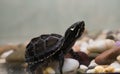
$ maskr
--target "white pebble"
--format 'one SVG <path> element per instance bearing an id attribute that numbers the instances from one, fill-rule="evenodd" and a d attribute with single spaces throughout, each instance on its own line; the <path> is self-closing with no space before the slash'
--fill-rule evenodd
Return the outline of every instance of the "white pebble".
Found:
<path id="1" fill-rule="evenodd" d="M 80 47 L 80 51 L 81 51 L 87 54 L 90 52 L 87 50 L 88 44 L 87 42 L 83 42 Z"/>
<path id="2" fill-rule="evenodd" d="M 55 74 L 55 71 L 50 67 L 46 68 L 46 70 L 44 72 L 44 74 Z"/>
<path id="3" fill-rule="evenodd" d="M 79 65 L 79 62 L 77 60 L 69 58 L 65 58 L 64 65 L 63 66 L 63 70 L 62 68 L 63 72 L 66 72 L 73 71 L 77 69 L 78 69 Z"/>
<path id="4" fill-rule="evenodd" d="M 13 50 L 8 50 L 10 51 L 7 51 L 2 54 L 1 55 L 0 57 L 3 58 L 5 58 L 10 55 L 10 54 L 14 52 Z"/>
<path id="5" fill-rule="evenodd" d="M 95 69 L 90 69 L 85 72 L 87 73 L 95 73 Z"/>
<path id="6" fill-rule="evenodd" d="M 117 56 L 117 60 L 120 64 L 120 55 Z"/>
<path id="7" fill-rule="evenodd" d="M 80 69 L 84 71 L 88 69 L 88 67 L 84 65 L 80 65 Z"/>
<path id="8" fill-rule="evenodd" d="M 109 65 L 115 68 L 120 68 L 120 64 L 116 61 L 112 63 Z"/>
<path id="9" fill-rule="evenodd" d="M 114 72 L 119 72 L 120 74 L 120 68 L 116 68 L 115 70 L 114 68 Z"/>
<path id="10" fill-rule="evenodd" d="M 97 64 L 96 64 L 95 60 L 92 60 L 89 65 L 89 67 L 93 67 L 99 65 Z"/>
<path id="11" fill-rule="evenodd" d="M 2 63 L 6 63 L 6 59 L 0 59 L 0 65 Z"/>
<path id="12" fill-rule="evenodd" d="M 104 39 L 106 40 L 97 40 L 93 42 L 89 43 L 88 47 L 87 48 L 88 51 L 93 52 L 102 52 L 106 50 L 111 48 L 111 46 L 112 48 L 115 43 L 115 41 L 108 39 Z"/>

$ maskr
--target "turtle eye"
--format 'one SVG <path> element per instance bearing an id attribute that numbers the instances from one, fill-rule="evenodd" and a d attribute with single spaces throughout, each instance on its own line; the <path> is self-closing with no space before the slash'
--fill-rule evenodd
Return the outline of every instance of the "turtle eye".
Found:
<path id="1" fill-rule="evenodd" d="M 72 31 L 75 29 L 73 28 L 69 29 Z"/>

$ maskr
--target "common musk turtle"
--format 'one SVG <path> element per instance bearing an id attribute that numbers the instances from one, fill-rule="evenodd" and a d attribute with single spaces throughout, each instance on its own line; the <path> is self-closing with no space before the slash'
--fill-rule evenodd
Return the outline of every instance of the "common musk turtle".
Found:
<path id="1" fill-rule="evenodd" d="M 43 34 L 38 37 L 33 38 L 30 42 L 26 47 L 26 51 L 25 55 L 26 61 L 28 64 L 28 70 L 34 74 L 35 69 L 39 66 L 41 66 L 41 67 L 47 64 L 51 61 L 55 61 L 55 60 L 59 62 L 59 68 L 60 74 L 63 74 L 62 69 L 64 62 L 64 55 L 65 55 L 70 52 L 73 52 L 72 47 L 78 38 L 80 38 L 84 31 L 84 25 L 85 27 L 84 21 L 79 21 L 81 22 L 77 22 L 70 26 L 66 31 L 64 35 L 65 36 L 62 36 L 58 34 Z"/>

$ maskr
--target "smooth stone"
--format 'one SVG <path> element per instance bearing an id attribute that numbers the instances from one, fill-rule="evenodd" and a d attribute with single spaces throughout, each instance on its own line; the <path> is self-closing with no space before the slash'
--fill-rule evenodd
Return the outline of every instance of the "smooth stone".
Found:
<path id="1" fill-rule="evenodd" d="M 114 46 L 114 47 L 110 49 L 105 51 L 99 55 L 95 58 L 95 62 L 98 64 L 103 65 L 108 64 L 106 65 L 110 64 L 115 61 L 117 57 L 120 53 L 120 47 L 118 46 Z"/>
<path id="2" fill-rule="evenodd" d="M 87 73 L 91 73 L 89 74 L 95 73 L 95 69 L 90 69 L 85 72 Z"/>
<path id="3" fill-rule="evenodd" d="M 120 33 L 118 34 L 117 35 L 117 40 L 120 40 Z"/>
<path id="4" fill-rule="evenodd" d="M 91 58 L 94 58 L 100 54 L 101 53 L 93 53 L 91 52 L 87 55 Z"/>
<path id="5" fill-rule="evenodd" d="M 5 58 L 14 52 L 14 50 L 9 50 L 1 54 L 0 58 Z"/>
<path id="6" fill-rule="evenodd" d="M 109 66 L 105 68 L 105 72 L 108 73 L 113 73 L 115 68 L 111 66 Z"/>
<path id="7" fill-rule="evenodd" d="M 87 66 L 89 65 L 90 61 L 89 57 L 86 53 L 79 51 L 80 52 L 76 52 L 69 54 L 69 52 L 66 56 L 65 54 L 65 58 L 72 58 L 78 60 L 80 64 L 83 64 Z"/>
<path id="8" fill-rule="evenodd" d="M 116 61 L 115 61 L 109 65 L 115 68 L 120 68 L 120 63 L 119 63 Z"/>
<path id="9" fill-rule="evenodd" d="M 74 52 L 79 52 L 80 51 L 80 47 L 82 43 L 81 41 L 76 41 L 73 47 L 72 48 Z"/>
<path id="10" fill-rule="evenodd" d="M 0 55 L 7 51 L 12 50 L 16 50 L 17 49 L 17 45 L 4 45 L 0 46 Z"/>
<path id="11" fill-rule="evenodd" d="M 120 55 L 117 56 L 117 60 L 120 64 Z"/>
<path id="12" fill-rule="evenodd" d="M 0 65 L 2 63 L 6 63 L 6 59 L 0 59 Z"/>
<path id="13" fill-rule="evenodd" d="M 63 72 L 67 72 L 77 70 L 79 66 L 79 62 L 77 60 L 69 58 L 65 58 L 64 65 L 63 66 L 63 70 L 62 68 Z"/>
<path id="14" fill-rule="evenodd" d="M 120 73 L 120 68 L 116 68 L 115 70 L 114 68 L 114 72 Z"/>
<path id="15" fill-rule="evenodd" d="M 93 53 L 100 53 L 113 47 L 115 43 L 113 40 L 107 39 L 103 39 L 105 40 L 97 40 L 93 42 L 89 43 L 88 48 L 87 46 L 87 50 Z"/>
<path id="16" fill-rule="evenodd" d="M 98 65 L 99 64 L 96 64 L 95 60 L 92 60 L 89 65 L 88 67 L 94 67 Z"/>
<path id="17" fill-rule="evenodd" d="M 79 62 L 77 60 L 70 58 L 66 58 L 65 57 L 64 62 L 62 70 L 64 74 L 65 72 L 65 74 L 71 72 L 76 71 L 79 67 Z M 59 63 L 57 62 L 55 66 L 55 67 L 52 66 L 56 63 L 53 62 L 53 63 L 54 64 L 50 66 L 55 70 L 56 74 L 59 74 Z"/>
<path id="18" fill-rule="evenodd" d="M 111 30 L 103 30 L 100 32 L 99 33 L 96 38 L 97 40 L 101 39 L 105 39 L 107 35 L 107 34 L 111 32 Z"/>
<path id="19" fill-rule="evenodd" d="M 55 70 L 50 67 L 49 67 L 45 69 L 43 73 L 44 74 L 55 74 Z"/>
<path id="20" fill-rule="evenodd" d="M 15 51 L 8 56 L 6 58 L 6 62 L 25 62 L 25 45 L 21 45 L 23 44 L 19 45 L 18 45 Z"/>
<path id="21" fill-rule="evenodd" d="M 83 73 L 85 73 L 85 72 L 88 68 L 88 67 L 84 65 L 80 65 L 79 71 Z"/>
<path id="22" fill-rule="evenodd" d="M 89 54 L 89 51 L 87 50 L 88 44 L 87 42 L 83 42 L 80 47 L 80 51 L 85 52 L 83 53 Z"/>
<path id="23" fill-rule="evenodd" d="M 95 73 L 105 73 L 105 70 L 103 66 L 97 66 L 93 69 L 95 69 Z"/>

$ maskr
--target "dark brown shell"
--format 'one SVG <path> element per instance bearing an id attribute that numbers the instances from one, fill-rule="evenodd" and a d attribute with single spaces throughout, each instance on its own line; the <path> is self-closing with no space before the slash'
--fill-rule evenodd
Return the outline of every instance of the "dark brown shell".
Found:
<path id="1" fill-rule="evenodd" d="M 44 34 L 40 36 L 32 39 L 28 45 L 27 44 L 26 50 L 26 54 L 25 55 L 26 61 L 28 64 L 29 69 L 34 70 L 37 66 L 39 63 L 43 63 L 44 60 L 44 62 L 52 56 L 59 50 L 63 43 L 62 44 L 63 40 L 63 37 L 61 35 L 55 34 Z"/>

